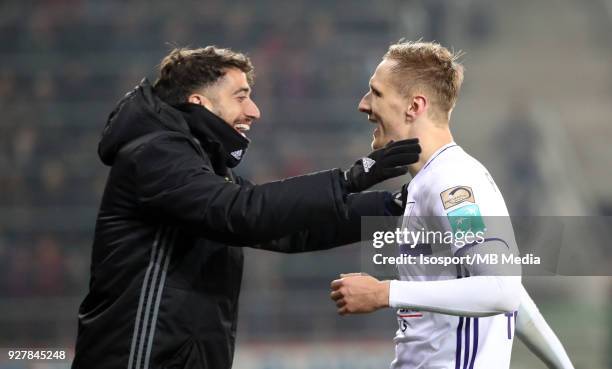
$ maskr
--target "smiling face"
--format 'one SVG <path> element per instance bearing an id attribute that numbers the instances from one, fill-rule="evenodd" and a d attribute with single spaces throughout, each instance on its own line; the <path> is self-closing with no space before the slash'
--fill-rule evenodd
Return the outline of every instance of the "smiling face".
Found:
<path id="1" fill-rule="evenodd" d="M 215 83 L 199 93 L 195 93 L 189 96 L 188 102 L 202 105 L 222 119 L 231 126 L 238 132 L 245 136 L 254 121 L 260 118 L 260 112 L 257 106 L 251 98 L 251 89 L 246 74 L 242 71 L 236 68 L 227 68 L 223 76 Z"/>
<path id="2" fill-rule="evenodd" d="M 396 141 L 408 138 L 412 138 L 410 130 L 410 125 L 406 120 L 406 110 L 409 104 L 409 100 L 398 91 L 393 82 L 393 77 L 392 68 L 396 62 L 385 58 L 378 66 L 371 78 L 369 91 L 364 95 L 360 102 L 358 107 L 359 111 L 367 114 L 369 121 L 376 125 L 373 134 L 372 148 L 375 149 L 381 148 L 391 141 Z"/>

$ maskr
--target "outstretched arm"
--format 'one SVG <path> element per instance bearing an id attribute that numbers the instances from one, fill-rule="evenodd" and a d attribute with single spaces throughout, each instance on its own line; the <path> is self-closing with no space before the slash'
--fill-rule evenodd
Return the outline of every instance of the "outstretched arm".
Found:
<path id="1" fill-rule="evenodd" d="M 520 277 L 478 276 L 460 279 L 439 281 L 380 281 L 370 276 L 352 274 L 332 282 L 331 298 L 335 301 L 339 314 L 369 313 L 384 307 L 405 308 L 416 310 L 463 316 L 488 316 L 513 311 L 518 307 L 518 294 L 520 287 Z"/>
<path id="2" fill-rule="evenodd" d="M 445 280 L 427 281 L 379 281 L 371 276 L 351 274 L 332 282 L 331 298 L 336 302 L 339 314 L 360 313 L 368 313 L 383 307 L 404 308 L 421 311 L 427 311 L 452 315 L 480 317 L 515 311 L 519 306 L 519 294 L 521 287 L 521 274 L 508 271 L 498 270 L 494 267 L 475 264 L 468 269 L 472 277 Z M 501 255 L 507 252 L 505 246 L 497 242 L 485 242 L 461 254 L 472 256 L 480 252 L 493 252 Z"/>
<path id="3" fill-rule="evenodd" d="M 264 243 L 318 227 L 322 224 L 342 224 L 350 221 L 349 193 L 360 192 L 381 181 L 407 172 L 405 165 L 416 162 L 420 148 L 414 139 L 395 142 L 373 152 L 367 157 L 369 165 L 364 166 L 364 159 L 360 159 L 345 172 L 336 169 L 294 177 L 258 185 L 233 183 L 216 173 L 207 157 L 200 155 L 197 146 L 186 137 L 169 135 L 158 137 L 136 148 L 126 162 L 133 176 L 139 207 L 150 222 L 169 223 L 176 225 L 212 240 L 239 245 Z"/>
<path id="4" fill-rule="evenodd" d="M 346 205 L 348 209 L 348 219 L 334 223 L 328 222 L 321 222 L 307 229 L 279 239 L 255 245 L 252 247 L 266 250 L 287 253 L 293 253 L 323 250 L 360 241 L 361 237 L 361 217 L 370 216 L 389 216 L 395 211 L 402 211 L 394 201 L 391 193 L 384 191 L 371 191 L 348 195 Z"/>
<path id="5" fill-rule="evenodd" d="M 551 369 L 573 369 L 574 367 L 562 344 L 550 327 L 523 286 L 520 291 L 520 305 L 516 323 L 516 334 L 527 347 Z"/>

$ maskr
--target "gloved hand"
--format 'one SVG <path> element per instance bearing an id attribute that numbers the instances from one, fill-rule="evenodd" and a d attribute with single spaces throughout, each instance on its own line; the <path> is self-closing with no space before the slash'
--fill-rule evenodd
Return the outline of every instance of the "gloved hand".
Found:
<path id="1" fill-rule="evenodd" d="M 385 199 L 385 209 L 388 214 L 386 215 L 397 216 L 403 216 L 405 208 L 407 199 L 407 191 L 409 183 L 405 183 L 401 188 L 401 189 L 392 193 L 393 194 L 389 193 L 389 197 Z"/>
<path id="2" fill-rule="evenodd" d="M 353 166 L 344 172 L 344 184 L 348 193 L 361 192 L 382 181 L 405 174 L 408 170 L 407 165 L 417 162 L 421 149 L 417 138 L 391 142 L 382 148 L 371 152 L 368 156 L 358 160 Z"/>

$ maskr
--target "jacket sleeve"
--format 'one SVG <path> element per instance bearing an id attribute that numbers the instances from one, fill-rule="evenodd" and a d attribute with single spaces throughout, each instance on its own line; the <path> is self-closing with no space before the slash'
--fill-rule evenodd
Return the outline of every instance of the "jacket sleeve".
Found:
<path id="1" fill-rule="evenodd" d="M 162 136 L 151 141 L 135 150 L 132 156 L 138 201 L 144 214 L 159 221 L 179 225 L 208 238 L 231 243 L 247 242 L 253 244 L 280 238 L 312 227 L 316 224 L 346 222 L 348 218 L 348 209 L 340 180 L 341 171 L 337 169 L 295 177 L 260 185 L 238 185 L 214 173 L 209 162 L 199 154 L 194 144 L 187 137 L 173 136 Z"/>
<path id="2" fill-rule="evenodd" d="M 373 191 L 348 195 L 347 202 L 349 218 L 336 223 L 320 222 L 307 229 L 273 241 L 263 243 L 253 246 L 255 248 L 286 253 L 295 253 L 329 249 L 338 246 L 350 244 L 360 241 L 361 237 L 361 220 L 363 216 L 382 216 L 389 215 L 387 204 L 392 201 L 392 196 L 389 192 L 381 191 Z"/>

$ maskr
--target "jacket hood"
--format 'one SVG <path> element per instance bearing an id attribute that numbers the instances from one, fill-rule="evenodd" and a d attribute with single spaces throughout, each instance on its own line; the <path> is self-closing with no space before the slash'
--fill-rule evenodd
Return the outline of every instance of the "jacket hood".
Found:
<path id="1" fill-rule="evenodd" d="M 157 97 L 154 93 L 152 87 L 147 79 L 143 79 L 139 84 L 120 101 L 109 116 L 101 137 L 98 147 L 98 154 L 103 163 L 109 166 L 113 164 L 117 155 L 121 148 L 134 139 L 159 130 L 168 130 L 181 132 L 189 134 L 190 130 L 181 113 Z"/>

